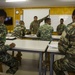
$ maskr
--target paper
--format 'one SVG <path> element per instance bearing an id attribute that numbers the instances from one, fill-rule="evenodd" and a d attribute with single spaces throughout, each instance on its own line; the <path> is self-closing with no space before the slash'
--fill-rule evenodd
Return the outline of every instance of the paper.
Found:
<path id="1" fill-rule="evenodd" d="M 14 37 L 6 37 L 6 39 L 11 39 L 12 40 L 17 38 Z"/>
<path id="2" fill-rule="evenodd" d="M 53 44 L 49 44 L 49 47 L 57 49 L 58 47 L 58 43 L 51 43 Z"/>

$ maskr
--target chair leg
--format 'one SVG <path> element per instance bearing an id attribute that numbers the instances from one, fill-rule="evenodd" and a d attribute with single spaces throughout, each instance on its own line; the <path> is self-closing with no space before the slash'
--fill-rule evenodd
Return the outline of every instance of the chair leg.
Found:
<path id="1" fill-rule="evenodd" d="M 0 72 L 3 72 L 2 63 L 0 61 Z"/>
<path id="2" fill-rule="evenodd" d="M 17 55 L 16 56 L 17 59 L 20 63 L 21 66 L 21 58 L 22 60 L 21 56 L 22 56 L 21 52 L 18 51 Z"/>

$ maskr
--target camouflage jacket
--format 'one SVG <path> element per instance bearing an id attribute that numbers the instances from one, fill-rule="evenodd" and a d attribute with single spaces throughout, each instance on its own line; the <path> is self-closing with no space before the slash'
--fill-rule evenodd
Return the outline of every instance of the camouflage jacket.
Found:
<path id="1" fill-rule="evenodd" d="M 45 40 L 48 41 L 52 40 L 52 33 L 54 29 L 52 29 L 54 28 L 50 26 L 52 25 L 50 25 L 46 23 L 46 24 L 43 25 L 39 27 L 37 34 L 38 38 L 39 36 L 41 40 Z"/>
<path id="2" fill-rule="evenodd" d="M 4 24 L 0 24 L 0 52 L 5 52 L 10 48 L 9 45 L 5 45 L 7 32 L 6 26 Z"/>
<path id="3" fill-rule="evenodd" d="M 58 44 L 58 48 L 60 52 L 65 53 L 65 55 L 67 58 L 72 60 L 75 61 L 75 26 L 71 25 L 69 25 L 66 30 L 62 33 L 62 35 Z"/>
<path id="4" fill-rule="evenodd" d="M 58 35 L 61 35 L 64 30 L 66 27 L 64 24 L 59 24 L 57 27 L 57 31 Z"/>
<path id="5" fill-rule="evenodd" d="M 40 20 L 36 20 L 38 21 L 33 21 L 30 26 L 30 31 L 34 33 L 32 34 L 36 34 L 38 29 L 40 25 Z"/>
<path id="6" fill-rule="evenodd" d="M 36 34 L 38 30 L 39 26 L 40 28 L 40 24 L 45 18 L 49 17 L 47 16 L 43 18 L 36 21 L 31 22 L 30 27 L 30 31 L 34 33 L 32 34 Z"/>
<path id="7" fill-rule="evenodd" d="M 18 38 L 20 38 L 24 36 L 25 35 L 26 29 L 24 26 L 25 25 L 17 25 L 14 29 L 12 35 L 13 35 Z"/>

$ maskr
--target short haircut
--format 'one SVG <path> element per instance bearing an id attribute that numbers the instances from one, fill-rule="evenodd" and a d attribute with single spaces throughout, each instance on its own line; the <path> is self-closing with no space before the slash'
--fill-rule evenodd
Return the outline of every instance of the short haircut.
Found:
<path id="1" fill-rule="evenodd" d="M 46 23 L 50 20 L 51 20 L 51 18 L 47 18 L 43 21 Z"/>
<path id="2" fill-rule="evenodd" d="M 64 19 L 63 18 L 59 19 L 64 21 Z"/>
<path id="3" fill-rule="evenodd" d="M 75 8 L 72 13 L 72 17 L 73 16 L 75 15 Z"/>
<path id="4" fill-rule="evenodd" d="M 7 16 L 6 12 L 2 9 L 0 9 L 0 16 L 4 16 L 5 19 Z"/>
<path id="5" fill-rule="evenodd" d="M 34 16 L 34 18 L 39 18 L 36 16 Z"/>

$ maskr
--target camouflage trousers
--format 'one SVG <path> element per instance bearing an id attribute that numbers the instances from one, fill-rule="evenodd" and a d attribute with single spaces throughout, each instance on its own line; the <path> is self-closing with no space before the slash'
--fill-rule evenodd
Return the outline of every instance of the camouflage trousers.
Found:
<path id="1" fill-rule="evenodd" d="M 73 72 L 71 71 L 75 72 L 75 62 L 64 57 L 65 58 L 62 58 L 58 60 L 53 63 L 53 69 L 56 74 L 57 75 L 65 75 L 64 71 L 65 71 L 69 72 L 67 71 Z"/>
<path id="2" fill-rule="evenodd" d="M 12 55 L 11 55 L 6 52 L 1 52 L 0 55 L 0 62 L 4 63 L 5 65 L 9 66 L 9 68 L 6 72 L 6 73 L 15 74 L 18 69 L 18 62 L 16 58 L 12 57 Z"/>

